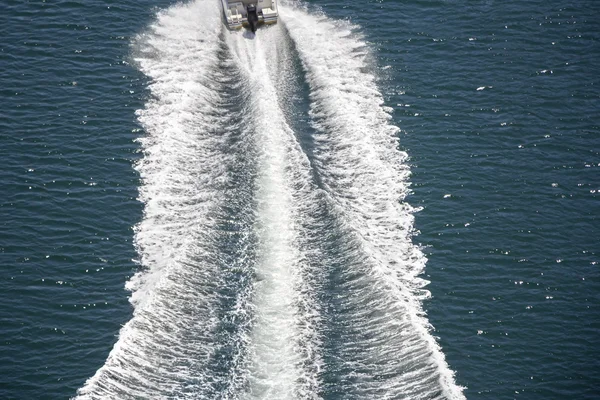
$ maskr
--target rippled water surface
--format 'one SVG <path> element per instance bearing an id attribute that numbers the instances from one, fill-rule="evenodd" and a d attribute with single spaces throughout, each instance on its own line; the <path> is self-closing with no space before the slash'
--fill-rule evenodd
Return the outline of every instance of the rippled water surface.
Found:
<path id="1" fill-rule="evenodd" d="M 0 359 L 0 398 L 195 398 L 594 399 L 600 392 L 598 350 L 600 170 L 600 5 L 592 1 L 417 1 L 343 1 L 283 3 L 279 24 L 252 35 L 223 29 L 216 0 L 188 2 L 4 1 L 0 6 Z"/>

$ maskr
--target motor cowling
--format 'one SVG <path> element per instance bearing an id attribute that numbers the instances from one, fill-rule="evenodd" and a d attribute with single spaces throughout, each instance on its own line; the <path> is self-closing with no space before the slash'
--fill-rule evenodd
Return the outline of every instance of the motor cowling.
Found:
<path id="1" fill-rule="evenodd" d="M 256 30 L 258 25 L 258 21 L 259 21 L 257 12 L 256 5 L 250 3 L 247 7 L 247 17 L 248 23 L 253 34 Z"/>

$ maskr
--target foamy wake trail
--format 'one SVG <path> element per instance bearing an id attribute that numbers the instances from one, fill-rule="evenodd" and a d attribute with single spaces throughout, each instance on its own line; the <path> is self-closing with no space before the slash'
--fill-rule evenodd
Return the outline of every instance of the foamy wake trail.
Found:
<path id="1" fill-rule="evenodd" d="M 215 314 L 219 281 L 219 255 L 217 239 L 214 235 L 219 207 L 223 199 L 228 178 L 226 167 L 230 163 L 222 149 L 227 135 L 217 135 L 227 123 L 228 115 L 222 104 L 218 82 L 224 78 L 217 69 L 219 37 L 222 28 L 217 3 L 211 1 L 177 5 L 159 13 L 147 32 L 136 40 L 135 56 L 140 68 L 151 80 L 150 89 L 152 96 L 144 109 L 139 111 L 139 120 L 148 134 L 140 139 L 143 156 L 135 166 L 142 180 L 139 196 L 145 207 L 143 219 L 135 229 L 135 240 L 143 270 L 130 279 L 128 286 L 133 292 L 131 300 L 135 307 L 132 319 L 121 329 L 119 338 L 104 364 L 76 394 L 79 399 L 193 398 L 198 393 L 212 393 L 211 376 L 197 373 L 205 369 L 216 347 L 214 334 L 218 321 Z"/>
<path id="2" fill-rule="evenodd" d="M 279 26 L 261 30 L 252 40 L 240 32 L 229 33 L 226 37 L 240 68 L 244 71 L 251 95 L 248 111 L 253 117 L 253 132 L 257 149 L 256 208 L 258 245 L 255 283 L 251 302 L 254 318 L 249 336 L 245 363 L 248 379 L 248 391 L 240 397 L 258 399 L 299 399 L 316 398 L 320 384 L 318 374 L 322 361 L 320 357 L 320 340 L 317 333 L 320 321 L 318 305 L 313 296 L 318 273 L 309 269 L 306 251 L 299 249 L 306 237 L 303 218 L 308 218 L 314 205 L 314 186 L 311 180 L 309 163 L 287 123 L 279 104 L 278 93 L 275 83 L 278 74 L 285 74 L 289 65 L 277 62 L 283 32 Z"/>
<path id="3" fill-rule="evenodd" d="M 327 398 L 464 399 L 433 335 L 420 303 L 428 294 L 420 277 L 427 259 L 412 242 L 414 210 L 402 201 L 408 191 L 406 155 L 397 150 L 396 129 L 391 123 L 367 64 L 368 48 L 351 26 L 283 5 L 280 24 L 259 30 L 256 36 L 224 30 L 218 1 L 202 0 L 173 6 L 159 13 L 147 32 L 136 39 L 134 54 L 141 71 L 149 77 L 151 97 L 137 116 L 146 133 L 139 141 L 144 155 L 135 166 L 141 177 L 140 198 L 144 205 L 144 217 L 135 230 L 135 241 L 143 270 L 128 281 L 134 312 L 103 366 L 77 391 L 77 399 L 198 398 L 243 399 L 298 399 Z M 285 94 L 305 90 L 290 77 L 298 78 L 291 58 L 295 57 L 286 29 L 297 48 L 310 88 L 310 116 L 315 129 L 310 160 L 289 125 Z"/>
<path id="4" fill-rule="evenodd" d="M 414 209 L 402 201 L 408 192 L 409 170 L 405 163 L 407 155 L 397 149 L 397 128 L 391 124 L 373 75 L 368 72 L 368 46 L 351 25 L 288 6 L 280 7 L 280 16 L 296 46 L 303 64 L 310 88 L 311 116 L 315 130 L 315 165 L 327 192 L 331 195 L 336 212 L 352 239 L 347 251 L 355 253 L 355 262 L 349 262 L 339 280 L 339 287 L 350 292 L 338 300 L 338 315 L 332 314 L 332 323 L 342 330 L 338 341 L 332 348 L 339 365 L 335 367 L 340 374 L 341 393 L 351 393 L 354 398 L 432 399 L 436 398 L 463 399 L 462 387 L 457 386 L 443 354 L 433 336 L 421 303 L 429 294 L 423 287 L 428 283 L 419 277 L 425 266 L 426 258 L 412 242 Z"/>

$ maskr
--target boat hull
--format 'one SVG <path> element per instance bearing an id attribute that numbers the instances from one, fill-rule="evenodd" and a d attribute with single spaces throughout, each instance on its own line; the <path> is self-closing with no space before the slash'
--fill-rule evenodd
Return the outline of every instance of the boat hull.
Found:
<path id="1" fill-rule="evenodd" d="M 264 24 L 275 24 L 278 20 L 278 9 L 277 0 L 221 0 L 222 4 L 224 19 L 229 29 L 238 29 L 245 27 L 255 30 L 257 26 Z M 248 18 L 248 6 L 252 5 L 256 7 L 256 12 L 257 22 L 250 24 Z"/>

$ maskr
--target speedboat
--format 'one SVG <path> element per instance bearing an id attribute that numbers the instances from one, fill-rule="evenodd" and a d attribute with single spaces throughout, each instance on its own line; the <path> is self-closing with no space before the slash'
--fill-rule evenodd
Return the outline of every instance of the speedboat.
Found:
<path id="1" fill-rule="evenodd" d="M 278 13 L 276 0 L 221 0 L 225 19 L 230 29 L 238 29 L 245 25 L 254 33 L 260 24 L 269 24 L 276 23 L 278 18 Z"/>

